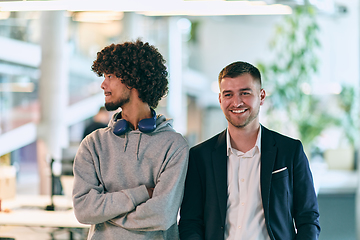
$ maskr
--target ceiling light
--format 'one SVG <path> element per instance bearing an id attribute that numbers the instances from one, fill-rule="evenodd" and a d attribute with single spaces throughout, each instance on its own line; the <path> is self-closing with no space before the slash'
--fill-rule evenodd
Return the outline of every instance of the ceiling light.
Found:
<path id="1" fill-rule="evenodd" d="M 74 21 L 85 22 L 105 23 L 110 23 L 108 22 L 120 20 L 122 19 L 124 15 L 123 12 L 119 12 L 107 11 L 105 12 L 101 11 L 97 12 L 93 11 L 91 12 L 78 12 L 74 13 L 73 18 Z"/>
<path id="2" fill-rule="evenodd" d="M 263 1 L 202 1 L 162 0 L 102 0 L 101 2 L 93 0 L 88 0 L 85 5 L 83 0 L 59 0 L 57 1 L 14 1 L 0 2 L 0 11 L 38 11 L 53 10 L 82 11 L 107 11 L 130 12 L 135 12 L 147 15 L 159 15 L 163 16 L 172 15 L 212 16 L 217 15 L 258 15 L 281 14 L 291 14 L 292 10 L 289 6 L 278 4 L 267 4 Z"/>
<path id="3" fill-rule="evenodd" d="M 4 20 L 9 18 L 10 16 L 10 12 L 0 12 L 0 20 Z"/>
<path id="4" fill-rule="evenodd" d="M 8 11 L 12 12 L 13 11 L 51 11 L 62 10 L 66 10 L 67 6 L 64 1 L 3 1 L 1 2 L 0 3 L 0 12 Z"/>
<path id="5" fill-rule="evenodd" d="M 221 2 L 217 1 L 206 2 L 206 4 L 203 2 L 186 2 L 180 5 L 176 8 L 165 8 L 161 11 L 162 10 L 158 10 L 139 12 L 140 13 L 149 16 L 181 15 L 196 16 L 213 16 L 236 15 L 273 15 L 292 14 L 292 9 L 288 6 L 276 4 L 272 5 L 250 4 L 247 2 L 233 2 L 225 1 Z"/>

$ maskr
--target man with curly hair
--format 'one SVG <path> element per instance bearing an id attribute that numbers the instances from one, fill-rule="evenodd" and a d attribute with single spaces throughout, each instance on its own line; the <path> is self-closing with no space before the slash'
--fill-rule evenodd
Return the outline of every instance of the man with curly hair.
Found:
<path id="1" fill-rule="evenodd" d="M 112 44 L 106 47 L 97 54 L 97 59 L 93 62 L 92 71 L 105 78 L 101 85 L 105 96 L 105 106 L 107 110 L 112 111 L 121 107 L 121 111 L 114 114 L 106 128 L 96 130 L 87 136 L 81 143 L 74 162 L 74 180 L 73 199 L 75 214 L 79 222 L 91 225 L 87 239 L 98 240 L 124 239 L 128 240 L 147 239 L 178 239 L 177 214 L 183 195 L 183 191 L 188 159 L 188 145 L 186 141 L 180 134 L 175 132 L 171 125 L 172 121 L 161 115 L 156 115 L 154 110 L 163 96 L 168 92 L 168 74 L 163 57 L 155 47 L 138 40 L 134 42 L 127 42 L 120 44 Z"/>

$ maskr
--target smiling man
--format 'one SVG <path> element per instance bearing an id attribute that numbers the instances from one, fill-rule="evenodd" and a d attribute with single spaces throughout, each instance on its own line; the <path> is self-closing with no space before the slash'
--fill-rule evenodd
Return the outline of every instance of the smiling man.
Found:
<path id="1" fill-rule="evenodd" d="M 101 85 L 105 96 L 105 106 L 108 111 L 115 111 L 121 107 L 121 111 L 114 114 L 106 128 L 99 129 L 86 136 L 81 143 L 74 162 L 74 180 L 73 199 L 75 214 L 79 222 L 86 224 L 92 224 L 87 239 L 96 240 L 145 240 L 149 239 L 168 240 L 178 240 L 177 214 L 182 199 L 188 160 L 188 145 L 185 139 L 171 127 L 172 120 L 167 119 L 162 115 L 157 115 L 154 110 L 162 97 L 166 94 L 168 87 L 167 72 L 164 59 L 155 47 L 138 40 L 134 42 L 126 42 L 122 44 L 112 44 L 99 51 L 91 69 L 104 79 Z"/>
<path id="2" fill-rule="evenodd" d="M 270 240 L 317 240 L 320 232 L 318 205 L 308 161 L 300 141 L 282 135 L 266 128 L 259 123 L 259 115 L 260 107 L 264 102 L 266 95 L 265 91 L 262 87 L 260 72 L 257 68 L 246 62 L 235 62 L 223 68 L 219 75 L 219 103 L 228 123 L 227 129 L 208 140 L 190 149 L 189 163 L 185 186 L 185 192 L 180 214 L 181 218 L 179 223 L 180 239 L 185 240 Z"/>

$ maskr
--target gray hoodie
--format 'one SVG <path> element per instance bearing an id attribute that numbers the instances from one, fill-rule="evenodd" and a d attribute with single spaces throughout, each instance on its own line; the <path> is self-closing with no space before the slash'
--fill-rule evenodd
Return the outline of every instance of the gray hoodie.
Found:
<path id="1" fill-rule="evenodd" d="M 157 128 L 152 133 L 143 133 L 138 130 L 130 131 L 118 137 L 112 132 L 116 114 L 114 114 L 107 127 L 95 131 L 88 135 L 81 143 L 74 162 L 74 180 L 73 199 L 75 214 L 79 222 L 86 224 L 91 224 L 88 239 L 99 240 L 124 239 L 128 240 L 153 239 L 166 239 L 173 240 L 178 239 L 177 214 L 182 200 L 184 184 L 188 160 L 188 145 L 185 139 L 171 127 L 172 120 L 166 120 L 164 116 L 157 116 Z M 149 198 L 147 187 L 154 187 L 153 197 Z"/>

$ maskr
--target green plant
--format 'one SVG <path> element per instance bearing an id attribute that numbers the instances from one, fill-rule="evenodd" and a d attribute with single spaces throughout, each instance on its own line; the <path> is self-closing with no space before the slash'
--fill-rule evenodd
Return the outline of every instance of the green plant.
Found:
<path id="1" fill-rule="evenodd" d="M 355 87 L 347 84 L 343 84 L 341 93 L 338 95 L 338 99 L 339 106 L 342 111 L 342 114 L 339 114 L 340 122 L 341 126 L 343 126 L 345 136 L 349 143 L 352 147 L 357 148 L 356 144 L 358 143 L 359 139 L 359 122 L 360 118 L 359 107 L 359 97 L 358 92 Z"/>
<path id="2" fill-rule="evenodd" d="M 320 135 L 322 131 L 331 125 L 338 125 L 338 119 L 329 113 L 328 109 L 324 108 L 320 98 L 312 93 L 311 86 L 312 80 L 318 71 L 319 61 L 317 55 L 317 51 L 320 47 L 320 43 L 318 39 L 319 29 L 316 19 L 316 12 L 314 8 L 309 5 L 295 7 L 292 14 L 284 17 L 282 21 L 276 27 L 276 33 L 274 38 L 270 43 L 270 47 L 274 54 L 275 59 L 273 63 L 267 64 L 261 62 L 257 64 L 263 76 L 264 82 L 264 87 L 267 91 L 268 95 L 266 113 L 267 119 L 267 123 L 270 127 L 283 132 L 295 132 L 304 144 L 305 149 L 311 150 L 312 144 L 316 137 Z"/>

